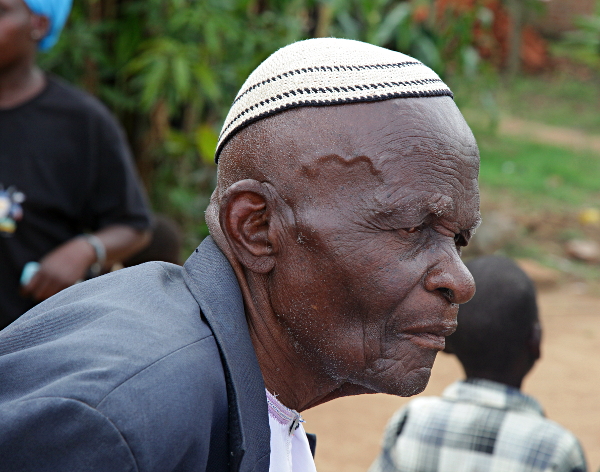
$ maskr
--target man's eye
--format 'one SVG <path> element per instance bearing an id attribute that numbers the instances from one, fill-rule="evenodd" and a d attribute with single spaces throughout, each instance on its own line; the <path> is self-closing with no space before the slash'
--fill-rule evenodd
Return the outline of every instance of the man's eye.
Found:
<path id="1" fill-rule="evenodd" d="M 425 224 L 424 223 L 418 226 L 406 228 L 402 228 L 402 231 L 406 232 L 411 234 L 420 232 L 421 231 L 425 228 Z"/>

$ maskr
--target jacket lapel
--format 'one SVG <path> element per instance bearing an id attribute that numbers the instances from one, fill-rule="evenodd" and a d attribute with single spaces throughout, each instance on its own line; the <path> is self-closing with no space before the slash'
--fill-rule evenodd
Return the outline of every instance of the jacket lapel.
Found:
<path id="1" fill-rule="evenodd" d="M 226 378 L 229 409 L 229 433 L 231 460 L 230 471 L 269 471 L 270 433 L 265 388 L 262 376 L 249 334 L 242 296 L 234 271 L 224 255 L 209 236 L 200 245 L 184 264 L 184 277 L 187 285 L 198 303 L 203 314 L 212 330 L 221 354 Z"/>

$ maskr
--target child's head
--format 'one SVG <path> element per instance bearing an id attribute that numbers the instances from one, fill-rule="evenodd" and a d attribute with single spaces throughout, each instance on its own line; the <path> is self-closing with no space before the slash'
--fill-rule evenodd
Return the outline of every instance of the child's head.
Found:
<path id="1" fill-rule="evenodd" d="M 447 339 L 447 351 L 455 354 L 462 364 L 468 377 L 496 378 L 509 375 L 524 376 L 531 368 L 539 355 L 540 331 L 535 289 L 532 280 L 510 259 L 497 256 L 485 256 L 470 261 L 466 264 L 473 276 L 476 284 L 476 292 L 473 298 L 459 309 L 457 331 Z"/>

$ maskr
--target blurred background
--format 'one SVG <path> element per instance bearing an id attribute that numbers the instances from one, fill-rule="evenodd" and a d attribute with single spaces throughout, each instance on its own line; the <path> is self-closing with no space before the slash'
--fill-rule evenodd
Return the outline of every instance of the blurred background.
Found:
<path id="1" fill-rule="evenodd" d="M 274 50 L 295 40 L 327 36 L 358 39 L 415 56 L 437 71 L 455 92 L 455 100 L 471 126 L 480 146 L 483 223 L 464 257 L 498 252 L 518 259 L 541 291 L 542 320 L 546 327 L 545 355 L 524 390 L 537 396 L 552 417 L 581 437 L 593 471 L 600 465 L 600 367 L 597 359 L 600 345 L 600 0 L 78 0 L 57 47 L 40 58 L 42 67 L 92 92 L 107 104 L 125 127 L 154 210 L 174 218 L 184 230 L 184 258 L 208 234 L 203 215 L 217 175 L 213 155 L 221 125 L 235 94 L 249 73 Z M 365 470 L 377 454 L 380 436 L 388 417 L 404 400 L 391 397 L 376 396 L 341 400 L 307 412 L 307 430 L 320 434 L 317 462 L 320 472 Z M 436 395 L 462 372 L 449 356 L 439 356 L 428 392 Z"/>

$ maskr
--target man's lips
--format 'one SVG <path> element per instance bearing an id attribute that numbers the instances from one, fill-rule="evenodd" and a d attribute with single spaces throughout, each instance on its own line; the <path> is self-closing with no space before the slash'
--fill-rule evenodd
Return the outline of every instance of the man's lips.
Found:
<path id="1" fill-rule="evenodd" d="M 421 347 L 428 349 L 442 351 L 445 347 L 445 337 L 443 336 L 436 335 L 432 333 L 417 333 L 413 334 L 409 334 L 408 337 L 410 340 Z"/>
<path id="2" fill-rule="evenodd" d="M 422 347 L 429 349 L 442 351 L 445 347 L 445 337 L 451 335 L 456 330 L 457 322 L 451 322 L 438 325 L 426 326 L 410 329 L 405 331 L 405 335 L 415 343 Z"/>

